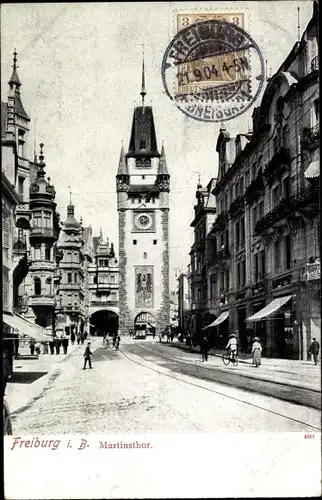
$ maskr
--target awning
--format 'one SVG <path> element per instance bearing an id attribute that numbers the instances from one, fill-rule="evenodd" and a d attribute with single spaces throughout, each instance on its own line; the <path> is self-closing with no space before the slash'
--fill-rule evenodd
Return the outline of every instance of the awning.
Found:
<path id="1" fill-rule="evenodd" d="M 217 319 L 207 326 L 202 329 L 203 330 L 207 329 L 211 327 L 217 326 L 218 325 L 228 318 L 229 314 L 229 311 L 225 311 L 221 313 Z"/>
<path id="2" fill-rule="evenodd" d="M 287 296 L 283 296 L 275 299 L 258 312 L 246 319 L 246 321 L 251 322 L 261 321 L 264 317 L 265 318 L 273 313 L 279 309 L 287 302 L 292 298 L 292 294 Z"/>
<path id="3" fill-rule="evenodd" d="M 46 336 L 45 331 L 42 327 L 28 321 L 22 317 L 18 315 L 11 315 L 7 313 L 3 313 L 3 317 L 2 319 L 3 323 L 4 323 L 18 331 L 20 336 L 25 336 L 33 338 L 40 342 L 46 340 L 50 340 L 52 336 Z"/>
<path id="4" fill-rule="evenodd" d="M 309 166 L 306 170 L 304 174 L 306 178 L 316 178 L 320 176 L 320 166 L 319 161 L 312 161 Z"/>

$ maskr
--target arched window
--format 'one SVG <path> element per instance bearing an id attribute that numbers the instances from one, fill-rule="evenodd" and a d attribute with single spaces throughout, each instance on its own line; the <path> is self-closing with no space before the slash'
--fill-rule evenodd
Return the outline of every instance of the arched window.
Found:
<path id="1" fill-rule="evenodd" d="M 47 293 L 48 295 L 52 295 L 52 280 L 50 277 L 46 279 L 46 285 Z"/>
<path id="2" fill-rule="evenodd" d="M 41 282 L 40 278 L 36 277 L 34 280 L 34 294 L 38 296 L 41 295 Z"/>

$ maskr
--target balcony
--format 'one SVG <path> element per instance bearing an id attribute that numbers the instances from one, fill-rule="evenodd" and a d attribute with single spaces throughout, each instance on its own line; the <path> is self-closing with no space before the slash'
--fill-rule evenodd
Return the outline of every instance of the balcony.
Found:
<path id="1" fill-rule="evenodd" d="M 314 71 L 318 71 L 319 69 L 319 56 L 317 56 L 313 58 L 311 64 L 311 72 Z"/>
<path id="2" fill-rule="evenodd" d="M 279 289 L 286 286 L 291 285 L 292 281 L 292 272 L 293 271 L 289 270 L 281 274 L 277 277 L 272 279 L 272 289 L 275 290 Z"/>
<path id="3" fill-rule="evenodd" d="M 263 179 L 262 175 L 258 175 L 251 183 L 247 188 L 245 194 L 246 204 L 250 204 L 257 200 L 264 191 L 265 188 Z"/>
<path id="4" fill-rule="evenodd" d="M 310 128 L 308 127 L 304 128 L 302 132 L 301 140 L 301 144 L 303 148 L 309 149 L 313 149 L 319 147 L 319 124 L 314 125 L 316 126 Z"/>
<path id="5" fill-rule="evenodd" d="M 61 283 L 60 286 L 60 290 L 65 291 L 81 291 L 81 284 L 71 283 Z"/>
<path id="6" fill-rule="evenodd" d="M 261 234 L 269 228 L 273 226 L 281 220 L 287 217 L 297 211 L 300 211 L 308 215 L 316 213 L 319 209 L 319 186 L 313 186 L 305 189 L 296 194 L 286 198 L 283 198 L 281 202 L 272 210 L 260 220 L 256 224 L 254 232 L 257 234 Z"/>
<path id="7" fill-rule="evenodd" d="M 18 166 L 21 167 L 25 168 L 29 170 L 30 166 L 29 164 L 29 160 L 21 157 L 19 155 L 17 158 L 18 162 Z"/>
<path id="8" fill-rule="evenodd" d="M 94 300 L 90 302 L 90 306 L 93 307 L 100 307 L 104 308 L 113 307 L 118 307 L 119 305 L 118 301 L 117 300 L 111 301 L 113 300 L 108 300 L 102 301 L 98 300 Z"/>
<path id="9" fill-rule="evenodd" d="M 217 218 L 213 224 L 212 229 L 215 231 L 221 231 L 225 229 L 228 223 L 228 213 L 225 211 L 224 211 L 220 213 Z"/>
<path id="10" fill-rule="evenodd" d="M 29 203 L 21 203 L 16 206 L 15 211 L 16 219 L 17 219 L 21 217 L 25 218 L 29 220 L 31 219 L 31 213 L 29 205 Z"/>
<path id="11" fill-rule="evenodd" d="M 269 163 L 267 165 L 265 169 L 263 174 L 269 183 L 276 177 L 280 177 L 281 174 L 289 167 L 290 163 L 290 157 L 289 150 L 283 147 L 281 147 L 273 156 Z"/>
<path id="12" fill-rule="evenodd" d="M 32 227 L 30 230 L 30 238 L 37 238 L 37 239 L 41 238 L 52 239 L 57 240 L 59 235 L 58 231 L 56 229 L 50 228 Z"/>
<path id="13" fill-rule="evenodd" d="M 35 271 L 36 270 L 54 271 L 55 269 L 55 263 L 51 261 L 39 260 L 34 260 L 32 261 L 31 270 Z"/>
<path id="14" fill-rule="evenodd" d="M 234 217 L 243 212 L 244 208 L 244 196 L 240 195 L 230 204 L 229 213 L 228 211 L 230 217 Z"/>
<path id="15" fill-rule="evenodd" d="M 39 296 L 31 296 L 29 299 L 28 306 L 33 307 L 55 307 L 55 299 L 53 295 L 43 295 Z"/>

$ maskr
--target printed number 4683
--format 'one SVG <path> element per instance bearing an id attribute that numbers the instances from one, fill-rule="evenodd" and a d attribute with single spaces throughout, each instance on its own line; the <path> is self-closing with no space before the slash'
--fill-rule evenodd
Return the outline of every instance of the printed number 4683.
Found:
<path id="1" fill-rule="evenodd" d="M 306 439 L 314 439 L 315 438 L 315 434 L 305 434 L 304 437 Z"/>

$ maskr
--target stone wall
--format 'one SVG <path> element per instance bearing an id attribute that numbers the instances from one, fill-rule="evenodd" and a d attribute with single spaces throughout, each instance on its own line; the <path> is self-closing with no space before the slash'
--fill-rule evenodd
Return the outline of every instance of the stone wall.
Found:
<path id="1" fill-rule="evenodd" d="M 162 291 L 161 306 L 157 314 L 157 323 L 160 330 L 164 329 L 170 322 L 170 304 L 169 269 L 169 209 L 162 209 L 161 223 L 162 231 L 162 238 L 164 245 L 164 250 L 162 254 Z"/>
<path id="2" fill-rule="evenodd" d="M 119 223 L 118 227 L 119 233 L 119 312 L 120 310 L 119 319 L 119 332 L 121 335 L 125 335 L 129 333 L 129 328 L 133 327 L 133 318 L 131 318 L 130 310 L 129 310 L 127 298 L 127 279 L 126 273 L 127 259 L 125 247 L 125 234 L 126 218 L 126 214 L 125 210 L 119 210 Z"/>

